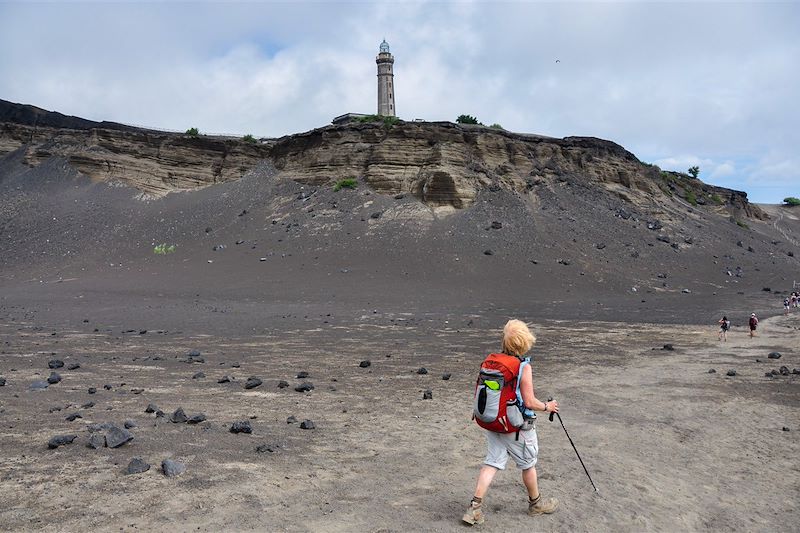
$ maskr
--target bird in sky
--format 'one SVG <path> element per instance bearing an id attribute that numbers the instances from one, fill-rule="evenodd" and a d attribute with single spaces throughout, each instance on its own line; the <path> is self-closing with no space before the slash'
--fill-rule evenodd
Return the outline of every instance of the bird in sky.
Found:
<path id="1" fill-rule="evenodd" d="M 560 60 L 558 59 L 557 58 L 555 62 L 557 63 L 560 63 Z"/>

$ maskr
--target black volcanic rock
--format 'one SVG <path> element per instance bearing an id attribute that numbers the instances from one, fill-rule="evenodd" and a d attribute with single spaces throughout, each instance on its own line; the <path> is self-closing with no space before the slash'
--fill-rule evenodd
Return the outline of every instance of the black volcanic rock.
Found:
<path id="1" fill-rule="evenodd" d="M 61 360 L 57 359 L 53 359 L 48 362 L 48 368 L 51 369 L 56 369 L 64 367 L 64 362 Z"/>
<path id="2" fill-rule="evenodd" d="M 126 469 L 126 474 L 129 475 L 142 473 L 148 471 L 151 467 L 151 465 L 145 462 L 140 458 L 133 458 L 128 465 Z"/>
<path id="3" fill-rule="evenodd" d="M 206 420 L 206 415 L 201 413 L 191 416 L 187 421 L 188 424 L 192 425 L 200 423 Z"/>
<path id="4" fill-rule="evenodd" d="M 768 354 L 768 358 L 771 359 L 780 359 L 782 355 L 781 353 L 777 352 L 771 352 Z"/>
<path id="5" fill-rule="evenodd" d="M 249 434 L 253 432 L 249 421 L 237 421 L 232 424 L 229 431 L 234 434 L 243 433 Z"/>
<path id="6" fill-rule="evenodd" d="M 166 459 L 162 461 L 162 470 L 163 474 L 167 477 L 173 477 L 177 476 L 181 474 L 186 471 L 186 466 L 182 463 L 170 459 Z"/>
<path id="7" fill-rule="evenodd" d="M 149 403 L 145 409 L 145 413 L 154 413 L 159 410 L 157 406 L 155 404 L 151 403 Z"/>
<path id="8" fill-rule="evenodd" d="M 71 363 L 67 366 L 67 370 L 75 370 L 80 368 L 82 366 L 78 363 Z"/>
<path id="9" fill-rule="evenodd" d="M 244 386 L 245 389 L 252 389 L 259 386 L 263 384 L 262 380 L 256 377 L 249 377 Z"/>
<path id="10" fill-rule="evenodd" d="M 170 417 L 170 421 L 174 423 L 183 423 L 187 422 L 188 418 L 185 413 L 183 409 L 180 407 L 174 411 Z"/>
<path id="11" fill-rule="evenodd" d="M 56 435 L 49 440 L 47 444 L 48 448 L 53 449 L 57 448 L 64 445 L 71 444 L 77 437 L 77 435 Z"/>
<path id="12" fill-rule="evenodd" d="M 308 392 L 314 389 L 315 388 L 312 382 L 304 382 L 299 385 L 295 387 L 295 391 L 300 392 Z"/>
<path id="13" fill-rule="evenodd" d="M 107 447 L 112 448 L 117 448 L 125 444 L 133 439 L 133 435 L 126 430 L 113 425 L 105 433 Z"/>
<path id="14" fill-rule="evenodd" d="M 55 384 L 59 383 L 62 379 L 62 377 L 57 373 L 53 371 L 47 379 L 48 384 Z"/>
<path id="15" fill-rule="evenodd" d="M 305 421 L 301 422 L 300 427 L 301 429 L 308 430 L 315 429 L 315 425 L 313 421 L 309 420 L 303 420 Z"/>
<path id="16" fill-rule="evenodd" d="M 371 361 L 368 360 L 364 360 L 359 363 L 359 367 L 362 368 L 367 368 L 371 366 Z"/>
<path id="17" fill-rule="evenodd" d="M 423 400 L 433 399 L 432 390 L 430 389 L 428 389 L 424 391 L 423 396 Z"/>

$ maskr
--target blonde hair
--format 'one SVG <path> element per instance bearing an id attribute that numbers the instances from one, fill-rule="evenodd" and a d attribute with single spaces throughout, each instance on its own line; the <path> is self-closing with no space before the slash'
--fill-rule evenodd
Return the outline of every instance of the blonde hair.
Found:
<path id="1" fill-rule="evenodd" d="M 503 329 L 503 334 L 502 349 L 505 354 L 521 356 L 528 352 L 536 342 L 536 338 L 525 323 L 520 320 L 512 319 L 507 322 Z"/>

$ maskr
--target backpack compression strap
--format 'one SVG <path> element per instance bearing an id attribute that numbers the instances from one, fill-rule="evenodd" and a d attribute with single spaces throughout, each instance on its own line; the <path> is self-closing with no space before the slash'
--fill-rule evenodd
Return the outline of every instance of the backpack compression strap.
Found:
<path id="1" fill-rule="evenodd" d="M 525 418 L 535 418 L 536 416 L 534 411 L 525 407 L 523 399 L 521 395 L 520 388 L 522 374 L 523 370 L 526 365 L 530 365 L 530 357 L 526 357 L 520 362 L 519 372 L 516 383 L 516 395 L 517 405 L 519 406 L 520 410 Z"/>

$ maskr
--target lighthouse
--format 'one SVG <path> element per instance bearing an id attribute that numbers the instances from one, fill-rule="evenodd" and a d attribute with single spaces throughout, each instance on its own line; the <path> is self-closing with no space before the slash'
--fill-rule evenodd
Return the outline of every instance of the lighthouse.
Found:
<path id="1" fill-rule="evenodd" d="M 383 116 L 396 116 L 393 80 L 393 68 L 394 58 L 390 52 L 389 45 L 384 38 L 380 46 L 379 53 L 376 59 L 377 67 L 378 89 L 378 103 L 377 114 Z"/>

